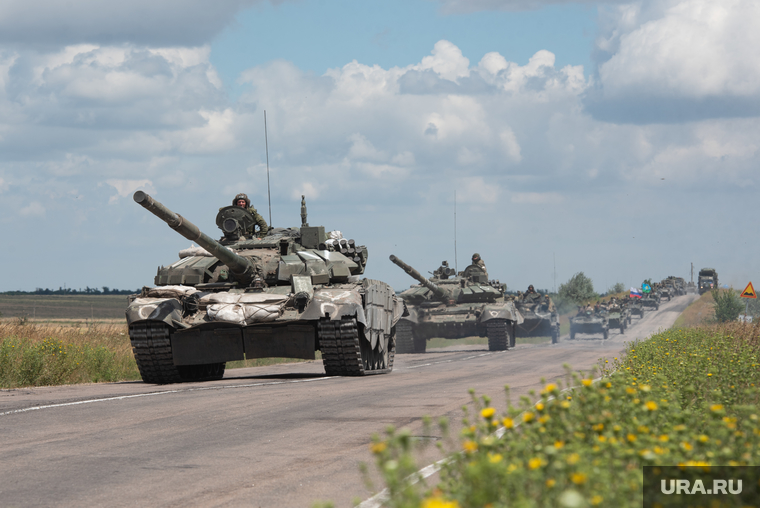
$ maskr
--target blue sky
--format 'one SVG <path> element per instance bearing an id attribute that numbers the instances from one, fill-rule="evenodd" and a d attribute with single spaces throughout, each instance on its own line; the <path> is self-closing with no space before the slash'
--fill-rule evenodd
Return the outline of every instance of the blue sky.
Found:
<path id="1" fill-rule="evenodd" d="M 497 51 L 509 60 L 523 65 L 540 49 L 550 49 L 557 57 L 556 66 L 583 65 L 590 72 L 593 41 L 596 31 L 596 7 L 584 4 L 550 5 L 539 9 L 516 11 L 483 11 L 461 14 L 444 14 L 438 3 L 428 0 L 390 0 L 383 2 L 341 0 L 327 2 L 305 0 L 278 4 L 262 3 L 239 13 L 228 27 L 211 42 L 211 61 L 233 95 L 240 93 L 235 81 L 243 70 L 277 59 L 290 61 L 303 70 L 321 74 L 330 68 L 340 67 L 353 60 L 369 65 L 379 65 L 384 68 L 412 65 L 438 41 L 444 39 L 456 44 L 467 58 L 476 61 L 488 52 Z"/>
<path id="2" fill-rule="evenodd" d="M 278 226 L 298 225 L 300 196 L 306 195 L 311 223 L 339 230 L 370 249 L 369 275 L 403 289 L 413 282 L 387 259 L 393 253 L 424 272 L 436 268 L 443 258 L 453 262 L 453 210 L 456 191 L 458 260 L 479 251 L 492 274 L 513 288 L 552 287 L 555 258 L 558 284 L 583 270 L 601 291 L 618 281 L 632 286 L 647 278 L 688 275 L 689 265 L 717 267 L 723 282 L 743 287 L 760 272 L 756 226 L 760 140 L 760 3 L 748 0 L 607 0 L 603 1 L 523 0 L 312 1 L 308 0 L 135 0 L 119 3 L 101 1 L 6 0 L 0 4 L 0 228 L 7 241 L 0 244 L 0 290 L 98 286 L 133 288 L 152 284 L 157 265 L 171 263 L 188 244 L 131 200 L 140 188 L 216 237 L 215 212 L 239 192 L 247 192 L 266 217 L 267 198 L 263 111 L 268 113 L 273 223 Z"/>

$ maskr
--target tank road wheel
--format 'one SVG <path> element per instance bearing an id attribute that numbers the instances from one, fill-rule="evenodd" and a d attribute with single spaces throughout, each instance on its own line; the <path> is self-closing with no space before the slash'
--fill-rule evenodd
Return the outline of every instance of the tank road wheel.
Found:
<path id="1" fill-rule="evenodd" d="M 396 326 L 396 352 L 400 354 L 412 353 L 416 352 L 411 322 L 406 320 L 400 320 Z"/>
<path id="2" fill-rule="evenodd" d="M 486 322 L 487 330 L 488 345 L 490 351 L 500 351 L 507 350 L 510 342 L 510 327 L 507 321 L 503 319 L 493 319 Z"/>
<path id="3" fill-rule="evenodd" d="M 395 353 L 395 346 L 393 338 L 389 341 L 385 351 L 381 353 L 378 346 L 372 351 L 367 340 L 360 337 L 356 318 L 345 318 L 335 321 L 327 319 L 321 319 L 318 323 L 318 337 L 324 365 L 327 375 L 358 376 L 391 372 Z"/>
<path id="4" fill-rule="evenodd" d="M 552 344 L 554 344 L 558 343 L 559 339 L 559 326 L 553 326 L 552 328 L 552 332 L 551 336 L 552 340 Z"/>
<path id="5" fill-rule="evenodd" d="M 144 382 L 148 383 L 163 384 L 180 382 L 182 378 L 179 369 L 174 365 L 173 361 L 170 338 L 171 327 L 162 322 L 139 322 L 129 326 L 129 335 L 134 355 L 139 371 Z"/>

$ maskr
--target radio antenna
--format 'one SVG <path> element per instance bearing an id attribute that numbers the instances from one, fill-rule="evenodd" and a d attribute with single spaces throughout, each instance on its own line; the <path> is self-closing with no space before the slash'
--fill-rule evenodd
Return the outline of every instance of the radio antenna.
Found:
<path id="1" fill-rule="evenodd" d="M 454 237 L 455 259 L 455 270 L 458 274 L 457 252 L 457 220 L 456 203 L 457 199 L 456 196 L 456 192 L 455 190 L 454 213 Z"/>
<path id="2" fill-rule="evenodd" d="M 268 193 L 269 215 L 269 226 L 272 227 L 271 202 L 270 180 L 269 173 L 269 168 L 268 145 L 267 125 L 266 116 L 266 110 L 264 110 L 265 141 L 266 158 L 267 172 L 267 187 Z"/>

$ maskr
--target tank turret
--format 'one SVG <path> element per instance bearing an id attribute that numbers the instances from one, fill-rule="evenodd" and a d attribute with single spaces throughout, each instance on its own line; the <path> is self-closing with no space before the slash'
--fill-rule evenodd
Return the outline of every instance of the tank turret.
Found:
<path id="1" fill-rule="evenodd" d="M 390 255 L 390 260 L 405 271 L 409 275 L 431 291 L 437 299 L 444 301 L 449 300 L 450 296 L 439 287 L 420 274 L 417 270 L 404 262 L 394 255 Z"/>
<path id="2" fill-rule="evenodd" d="M 142 191 L 136 191 L 132 199 L 165 222 L 173 229 L 189 240 L 197 243 L 212 255 L 228 266 L 236 278 L 246 285 L 252 281 L 255 274 L 255 268 L 249 259 L 240 256 L 199 230 L 198 227 L 180 215 L 175 213 Z"/>

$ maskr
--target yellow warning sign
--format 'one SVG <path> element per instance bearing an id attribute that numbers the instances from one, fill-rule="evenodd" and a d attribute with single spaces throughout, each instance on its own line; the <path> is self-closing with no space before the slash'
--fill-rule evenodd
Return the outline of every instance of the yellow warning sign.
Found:
<path id="1" fill-rule="evenodd" d="M 740 296 L 743 298 L 749 298 L 756 299 L 757 297 L 756 293 L 751 282 L 749 282 L 747 286 L 744 290 Z"/>

